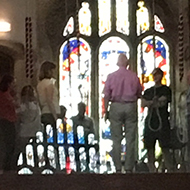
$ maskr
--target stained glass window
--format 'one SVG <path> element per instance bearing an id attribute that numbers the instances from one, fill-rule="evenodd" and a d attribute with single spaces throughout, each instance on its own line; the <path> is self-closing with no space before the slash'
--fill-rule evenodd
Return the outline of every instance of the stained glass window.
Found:
<path id="1" fill-rule="evenodd" d="M 147 8 L 145 7 L 144 2 L 145 1 L 139 1 L 138 4 L 139 9 L 138 9 L 136 13 L 137 21 L 137 35 L 139 35 L 147 31 L 148 29 L 149 31 L 149 13 Z"/>
<path id="2" fill-rule="evenodd" d="M 116 0 L 116 12 L 117 22 L 116 20 L 117 31 L 128 35 L 129 33 L 129 28 L 128 13 L 128 0 Z"/>
<path id="3" fill-rule="evenodd" d="M 77 104 L 82 101 L 87 105 L 87 110 L 88 110 L 88 106 L 90 106 L 90 83 L 91 61 L 91 51 L 89 46 L 87 42 L 80 38 L 79 41 L 75 38 L 73 38 L 63 44 L 61 49 L 60 52 L 60 105 L 64 105 L 67 109 L 67 117 L 71 118 L 70 117 L 77 114 L 78 113 Z M 89 114 L 88 112 L 86 113 Z"/>
<path id="4" fill-rule="evenodd" d="M 79 30 L 81 34 L 89 36 L 91 35 L 91 13 L 89 9 L 89 4 L 87 2 L 83 2 L 82 5 L 82 7 L 79 11 Z"/>
<path id="5" fill-rule="evenodd" d="M 87 41 L 81 38 L 78 39 L 75 37 L 68 39 L 64 42 L 60 49 L 59 85 L 60 105 L 64 105 L 67 109 L 66 115 L 67 119 L 67 123 L 64 127 L 61 119 L 57 121 L 57 135 L 58 142 L 53 142 L 53 130 L 51 126 L 46 127 L 47 142 L 45 142 L 46 146 L 44 146 L 44 137 L 41 131 L 36 134 L 36 143 L 29 142 L 26 148 L 26 159 L 21 152 L 18 164 L 24 167 L 18 172 L 21 174 L 32 174 L 34 170 L 25 167 L 24 160 L 26 160 L 26 164 L 32 168 L 36 164 L 35 153 L 37 153 L 37 165 L 40 169 L 45 167 L 47 158 L 51 168 L 43 169 L 42 174 L 53 174 L 55 169 L 57 169 L 58 161 L 61 170 L 65 170 L 69 174 L 73 170 L 78 171 L 78 162 L 80 162 L 80 168 L 81 172 L 85 171 L 89 167 L 89 172 L 104 173 L 113 173 L 114 167 L 111 151 L 112 151 L 112 144 L 110 130 L 110 121 L 105 122 L 102 116 L 104 111 L 103 91 L 107 75 L 119 69 L 116 65 L 119 53 L 125 53 L 129 59 L 129 52 L 135 50 L 129 48 L 127 41 L 132 36 L 127 36 L 125 40 L 116 36 L 112 36 L 111 29 L 111 5 L 116 11 L 116 30 L 122 34 L 129 35 L 129 24 L 132 25 L 134 23 L 129 23 L 128 17 L 129 13 L 128 0 L 98 0 L 98 20 L 99 32 L 98 45 L 92 48 L 98 51 L 98 60 L 94 63 L 98 65 L 94 68 L 95 72 L 91 74 L 91 48 Z M 151 74 L 152 70 L 156 67 L 160 67 L 164 72 L 162 83 L 169 85 L 170 83 L 169 68 L 169 50 L 168 46 L 163 39 L 157 36 L 146 36 L 137 47 L 137 67 L 138 75 L 141 81 L 144 90 L 154 85 L 153 78 Z M 77 104 L 82 101 L 87 105 L 87 115 L 91 115 L 91 106 L 90 104 L 91 88 L 95 88 L 99 89 L 97 104 L 99 115 L 95 113 L 99 126 L 99 139 L 100 151 L 97 155 L 95 147 L 95 135 L 91 133 L 88 137 L 88 151 L 86 151 L 84 144 L 84 130 L 83 126 L 78 126 L 77 131 L 78 142 L 77 147 L 78 158 L 74 146 L 73 122 L 70 117 L 78 113 Z M 80 34 L 90 36 L 92 32 L 91 27 L 91 20 L 90 3 L 83 2 L 79 11 L 79 26 Z M 148 31 L 150 26 L 148 9 L 145 6 L 144 1 L 138 1 L 138 9 L 136 13 L 137 19 L 137 36 Z M 138 124 L 139 132 L 138 151 L 139 161 L 145 154 L 143 141 L 144 120 L 147 113 L 147 109 L 142 109 L 139 100 L 138 113 Z M 67 36 L 74 32 L 74 18 L 70 17 L 64 29 L 63 36 Z M 159 32 L 164 32 L 163 24 L 156 14 L 154 17 L 155 30 Z M 123 162 L 127 152 L 125 138 L 121 142 L 121 158 Z M 91 75 L 95 78 L 99 79 L 98 83 L 93 87 L 91 87 Z M 103 42 L 101 37 L 110 32 L 110 37 L 106 38 Z M 95 49 L 101 43 L 99 49 Z M 96 72 L 100 76 L 94 76 Z M 54 143 L 58 143 L 54 148 Z M 65 150 L 64 143 L 67 145 Z M 100 162 L 100 166 L 96 165 Z"/>
<path id="6" fill-rule="evenodd" d="M 58 142 L 53 142 L 53 130 L 51 125 L 46 127 L 46 131 L 47 141 L 44 146 L 44 137 L 41 131 L 36 134 L 36 144 L 31 142 L 26 147 L 26 159 L 21 152 L 18 164 L 24 167 L 18 172 L 21 174 L 33 174 L 32 168 L 36 163 L 38 168 L 45 168 L 47 159 L 48 163 L 51 168 L 43 169 L 42 174 L 53 174 L 59 163 L 60 170 L 64 170 L 69 174 L 73 170 L 78 171 L 78 162 L 80 162 L 80 171 L 84 172 L 88 167 L 90 172 L 102 173 L 106 172 L 111 174 L 115 170 L 112 158 L 112 144 L 110 130 L 110 121 L 104 121 L 103 114 L 104 110 L 103 91 L 107 76 L 118 69 L 117 62 L 119 53 L 125 53 L 129 59 L 129 52 L 134 51 L 133 47 L 129 48 L 127 41 L 131 36 L 136 34 L 130 34 L 129 25 L 133 25 L 128 21 L 129 9 L 128 0 L 98 0 L 98 20 L 99 32 L 98 45 L 92 48 L 98 51 L 98 60 L 95 61 L 95 72 L 91 73 L 91 48 L 87 41 L 81 38 L 74 37 L 66 40 L 60 48 L 59 86 L 60 104 L 65 106 L 67 110 L 66 114 L 67 122 L 64 126 L 61 119 L 57 120 L 57 135 Z M 144 90 L 154 85 L 153 78 L 151 74 L 152 70 L 156 67 L 160 67 L 164 72 L 162 83 L 169 85 L 170 83 L 169 68 L 169 47 L 161 37 L 151 35 L 144 38 L 137 48 L 137 67 L 138 75 L 141 81 Z M 90 103 L 91 89 L 96 87 L 99 91 L 97 104 L 99 115 L 95 113 L 99 126 L 99 139 L 100 151 L 97 155 L 95 147 L 95 134 L 89 134 L 88 139 L 88 151 L 85 147 L 84 130 L 83 126 L 78 126 L 76 136 L 78 140 L 77 151 L 74 147 L 75 140 L 73 132 L 73 123 L 70 117 L 76 115 L 78 112 L 77 104 L 82 101 L 87 105 L 87 115 L 91 115 L 91 107 Z M 91 18 L 90 3 L 83 2 L 79 11 L 78 17 L 80 34 L 90 36 L 92 32 L 91 25 Z M 143 1 L 138 2 L 138 9 L 136 12 L 137 22 L 137 41 L 139 35 L 148 31 L 150 26 L 149 13 Z M 147 114 L 147 109 L 142 109 L 139 100 L 138 113 L 138 126 L 139 130 L 138 137 L 138 151 L 139 161 L 146 153 L 144 149 L 143 139 L 144 121 Z M 116 36 L 112 36 L 111 29 L 112 25 L 111 20 L 111 8 L 116 11 L 116 30 L 121 33 L 127 35 L 126 40 Z M 68 36 L 74 32 L 74 18 L 70 17 L 64 29 L 63 36 Z M 162 23 L 158 16 L 154 14 L 155 30 L 159 32 L 164 32 L 164 28 Z M 124 137 L 121 142 L 121 160 L 124 161 L 127 151 Z M 98 84 L 91 88 L 91 76 L 99 79 Z M 109 33 L 111 36 L 102 41 L 101 37 Z M 35 153 L 37 153 L 37 164 L 35 161 Z M 24 159 L 29 167 L 25 167 Z M 99 49 L 95 49 L 101 43 Z M 99 76 L 94 76 L 97 72 Z M 55 147 L 53 143 L 57 143 Z M 100 162 L 100 166 L 96 165 Z M 93 101 L 96 98 L 92 97 Z"/>
<path id="7" fill-rule="evenodd" d="M 99 36 L 102 36 L 111 31 L 111 0 L 98 0 L 98 3 L 99 7 L 98 5 L 99 17 Z"/>
<path id="8" fill-rule="evenodd" d="M 112 147 L 112 142 L 110 139 L 110 130 L 109 128 L 110 124 L 108 120 L 105 124 L 105 122 L 103 118 L 102 117 L 102 113 L 104 112 L 104 108 L 103 95 L 102 93 L 104 88 L 105 82 L 107 78 L 108 74 L 112 73 L 118 69 L 118 66 L 116 65 L 119 53 L 125 53 L 129 58 L 129 48 L 125 41 L 118 37 L 111 37 L 107 39 L 101 44 L 99 51 L 99 101 L 99 111 L 100 133 L 101 137 L 100 140 L 100 145 L 101 143 L 104 145 L 100 146 L 101 150 L 101 154 L 105 156 L 105 160 L 108 161 L 110 158 L 109 152 L 111 151 Z M 102 170 L 104 169 L 103 167 Z"/>
<path id="9" fill-rule="evenodd" d="M 74 21 L 73 17 L 70 17 L 70 18 L 67 23 L 65 28 L 64 29 L 63 36 L 67 36 L 68 34 L 72 34 L 74 30 Z"/>
<path id="10" fill-rule="evenodd" d="M 153 77 L 151 73 L 155 67 L 158 67 L 162 69 L 164 73 L 164 76 L 162 80 L 162 84 L 170 85 L 170 78 L 169 67 L 170 69 L 169 62 L 169 50 L 168 46 L 164 40 L 157 36 L 153 37 L 154 36 L 148 36 L 142 40 L 142 42 L 138 47 L 138 75 L 141 80 L 142 85 L 144 90 L 154 85 Z M 147 108 L 144 109 L 140 107 L 140 101 L 139 104 L 139 121 L 138 125 L 139 129 L 139 159 L 141 159 L 144 155 L 146 151 L 143 147 L 144 146 L 143 141 L 144 120 L 147 114 Z"/>

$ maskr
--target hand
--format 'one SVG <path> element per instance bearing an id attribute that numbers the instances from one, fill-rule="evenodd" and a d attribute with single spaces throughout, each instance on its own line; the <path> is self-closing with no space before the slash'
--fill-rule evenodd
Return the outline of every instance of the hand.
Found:
<path id="1" fill-rule="evenodd" d="M 104 118 L 105 122 L 108 120 L 109 120 L 109 111 L 106 111 Z"/>
<path id="2" fill-rule="evenodd" d="M 162 96 L 158 99 L 159 103 L 159 107 L 162 107 L 166 105 L 168 101 L 167 102 L 167 97 L 163 96 Z"/>
<path id="3" fill-rule="evenodd" d="M 158 105 L 158 97 L 156 95 L 152 100 L 152 107 L 157 107 Z"/>
<path id="4" fill-rule="evenodd" d="M 160 101 L 167 101 L 167 97 L 163 96 L 162 96 L 157 100 Z"/>

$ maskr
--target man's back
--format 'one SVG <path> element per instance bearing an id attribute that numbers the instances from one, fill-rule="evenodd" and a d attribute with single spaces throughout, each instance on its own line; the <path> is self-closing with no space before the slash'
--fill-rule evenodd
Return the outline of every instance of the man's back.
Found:
<path id="1" fill-rule="evenodd" d="M 136 74 L 133 72 L 129 70 L 128 70 L 124 67 L 120 67 L 118 70 L 108 75 L 108 77 L 105 86 L 104 92 L 105 96 L 110 96 L 110 100 L 113 102 L 131 102 L 136 101 L 139 96 L 140 98 L 142 88 L 140 84 L 139 80 Z"/>

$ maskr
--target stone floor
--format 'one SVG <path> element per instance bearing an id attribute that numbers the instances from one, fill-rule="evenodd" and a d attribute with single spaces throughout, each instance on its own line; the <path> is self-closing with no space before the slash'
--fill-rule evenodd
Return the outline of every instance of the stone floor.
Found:
<path id="1" fill-rule="evenodd" d="M 190 173 L 156 174 L 122 174 L 75 174 L 65 175 L 61 174 L 47 175 L 33 175 L 29 176 L 25 175 L 19 176 L 14 174 L 6 174 L 0 175 L 0 190 L 31 190 L 29 189 L 36 190 L 89 190 L 87 189 L 94 190 L 129 190 L 190 190 Z"/>

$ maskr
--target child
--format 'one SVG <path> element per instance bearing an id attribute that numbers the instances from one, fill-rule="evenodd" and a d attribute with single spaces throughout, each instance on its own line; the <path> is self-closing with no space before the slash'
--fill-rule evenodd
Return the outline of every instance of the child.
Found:
<path id="1" fill-rule="evenodd" d="M 35 95 L 33 87 L 31 85 L 27 85 L 22 88 L 21 95 L 21 100 L 19 109 L 17 110 L 18 116 L 18 123 L 19 127 L 18 138 L 17 144 L 15 152 L 17 155 L 17 160 L 20 153 L 21 152 L 25 153 L 25 147 L 31 138 L 36 136 L 36 132 L 37 132 L 42 129 L 41 128 L 40 113 L 40 109 L 37 101 Z"/>

